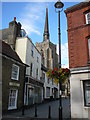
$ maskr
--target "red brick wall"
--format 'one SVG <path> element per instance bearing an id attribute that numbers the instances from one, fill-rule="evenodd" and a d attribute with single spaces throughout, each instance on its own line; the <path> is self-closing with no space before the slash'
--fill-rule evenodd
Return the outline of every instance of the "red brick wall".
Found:
<path id="1" fill-rule="evenodd" d="M 88 25 L 86 25 L 85 17 L 85 13 L 84 12 L 88 10 L 89 8 L 90 10 L 90 6 L 88 7 L 86 7 L 82 9 L 80 9 L 70 13 L 67 13 L 67 17 L 68 33 L 68 39 L 69 55 L 69 67 L 72 68 L 80 67 L 84 66 L 88 66 L 88 51 L 87 38 L 90 34 L 90 24 Z"/>

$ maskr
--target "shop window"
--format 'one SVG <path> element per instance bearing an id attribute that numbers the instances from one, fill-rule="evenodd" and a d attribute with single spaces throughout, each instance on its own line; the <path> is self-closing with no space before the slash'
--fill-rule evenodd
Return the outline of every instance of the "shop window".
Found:
<path id="1" fill-rule="evenodd" d="M 88 107 L 90 107 L 90 80 L 86 81 L 83 82 L 84 94 L 84 105 Z"/>
<path id="2" fill-rule="evenodd" d="M 8 109 L 16 109 L 17 107 L 17 94 L 18 90 L 11 89 L 9 95 L 9 104 Z"/>
<path id="3" fill-rule="evenodd" d="M 12 70 L 11 79 L 18 80 L 19 74 L 19 66 L 18 66 L 14 64 L 12 66 Z"/>

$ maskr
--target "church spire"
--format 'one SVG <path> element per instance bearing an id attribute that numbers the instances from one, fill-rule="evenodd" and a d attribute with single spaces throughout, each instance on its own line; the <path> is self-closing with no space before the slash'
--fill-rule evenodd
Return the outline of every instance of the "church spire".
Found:
<path id="1" fill-rule="evenodd" d="M 49 32 L 48 19 L 48 8 L 46 8 L 46 15 L 45 24 L 43 37 L 43 41 L 47 40 L 48 39 L 49 41 Z"/>

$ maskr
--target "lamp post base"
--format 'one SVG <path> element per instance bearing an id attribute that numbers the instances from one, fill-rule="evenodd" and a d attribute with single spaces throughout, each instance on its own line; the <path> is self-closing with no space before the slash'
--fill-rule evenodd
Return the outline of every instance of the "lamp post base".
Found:
<path id="1" fill-rule="evenodd" d="M 62 107 L 59 107 L 59 120 L 62 120 Z"/>

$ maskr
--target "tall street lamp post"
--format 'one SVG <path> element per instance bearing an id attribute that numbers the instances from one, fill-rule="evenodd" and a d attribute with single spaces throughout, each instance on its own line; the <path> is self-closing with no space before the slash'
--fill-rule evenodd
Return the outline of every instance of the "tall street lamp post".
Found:
<path id="1" fill-rule="evenodd" d="M 59 0 L 54 4 L 56 5 L 54 5 L 56 13 L 58 13 L 58 28 L 59 42 L 59 68 L 61 68 L 61 39 L 60 26 L 60 12 L 63 10 L 64 4 Z M 60 78 L 59 80 L 59 93 L 60 91 L 59 96 L 59 120 L 62 120 L 62 105 L 61 94 L 61 89 L 62 91 L 61 87 L 62 89 L 62 84 Z"/>

